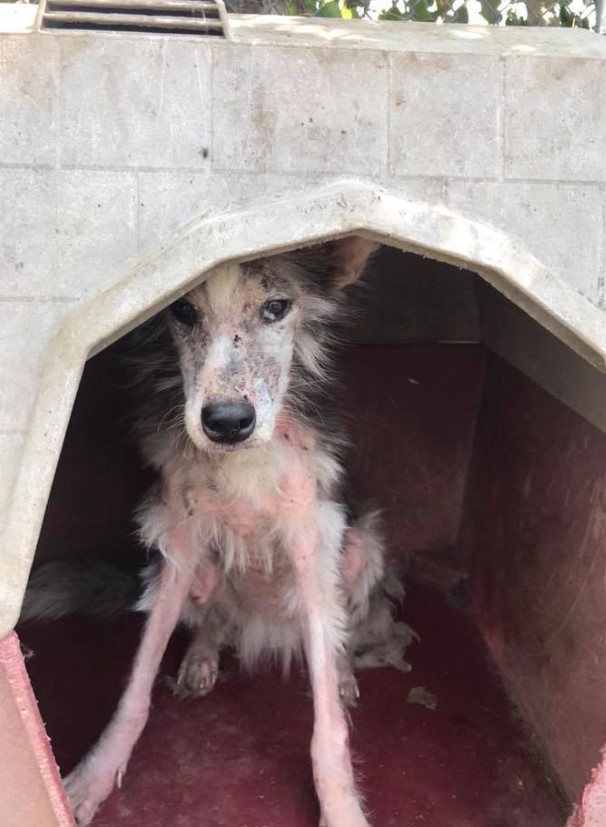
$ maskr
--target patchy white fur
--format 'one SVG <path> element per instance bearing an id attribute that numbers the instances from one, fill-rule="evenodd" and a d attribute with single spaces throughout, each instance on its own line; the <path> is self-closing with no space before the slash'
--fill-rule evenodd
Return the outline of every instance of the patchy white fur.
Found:
<path id="1" fill-rule="evenodd" d="M 213 270 L 206 280 L 205 285 L 210 307 L 213 312 L 218 313 L 224 312 L 229 310 L 235 292 L 242 277 L 242 270 L 240 265 L 236 263 L 227 263 Z"/>
<path id="2" fill-rule="evenodd" d="M 265 443 L 271 438 L 275 425 L 277 410 L 274 397 L 267 382 L 263 377 L 255 378 L 253 382 L 254 397 L 256 401 L 257 421 L 256 429 L 258 441 Z M 282 396 L 286 388 L 286 383 L 285 379 L 281 379 L 278 384 L 278 395 Z M 285 378 L 286 373 L 282 374 Z"/>

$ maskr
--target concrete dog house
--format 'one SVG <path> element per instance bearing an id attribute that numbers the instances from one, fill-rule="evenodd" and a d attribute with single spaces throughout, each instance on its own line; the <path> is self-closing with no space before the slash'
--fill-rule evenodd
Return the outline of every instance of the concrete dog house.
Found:
<path id="1" fill-rule="evenodd" d="M 447 340 L 473 342 L 499 356 L 484 370 L 473 435 L 462 471 L 456 542 L 460 563 L 469 569 L 472 614 L 511 693 L 570 803 L 578 805 L 573 827 L 606 824 L 600 746 L 606 743 L 606 648 L 603 631 L 603 516 L 606 506 L 601 458 L 606 458 L 606 321 L 604 315 L 606 168 L 601 159 L 606 116 L 592 92 L 606 83 L 606 42 L 587 32 L 333 22 L 232 16 L 229 38 L 89 32 L 37 32 L 27 8 L 0 15 L 0 190 L 2 194 L 0 308 L 3 345 L 0 354 L 0 623 L 1 649 L 0 810 L 9 826 L 71 824 L 15 634 L 19 610 L 85 363 L 195 283 L 218 262 L 256 257 L 348 234 L 363 234 L 406 253 L 408 262 L 436 261 L 436 290 L 463 291 L 477 326 Z M 559 461 L 551 471 L 563 498 L 557 506 L 547 482 L 540 492 L 529 480 L 539 449 L 533 422 L 518 414 L 516 382 L 530 382 L 541 395 L 533 409 L 560 430 L 542 450 Z M 445 341 L 440 334 L 399 337 L 392 324 L 389 342 L 371 334 L 361 344 L 401 347 Z M 494 451 L 513 452 L 508 439 L 530 448 L 516 451 L 517 473 L 507 476 Z M 512 549 L 523 547 L 517 524 L 536 552 L 524 567 Z M 482 558 L 476 547 L 493 540 L 499 549 Z M 399 293 L 392 278 L 388 303 Z"/>

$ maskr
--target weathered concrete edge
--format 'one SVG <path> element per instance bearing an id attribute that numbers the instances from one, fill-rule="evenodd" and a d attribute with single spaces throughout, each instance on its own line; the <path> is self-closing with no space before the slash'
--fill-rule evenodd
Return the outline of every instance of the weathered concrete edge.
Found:
<path id="1" fill-rule="evenodd" d="M 174 35 L 115 32 L 86 32 L 70 31 L 38 33 L 36 22 L 37 6 L 25 4 L 1 4 L 0 9 L 0 34 L 38 35 L 47 38 L 85 38 L 186 39 L 221 47 L 222 43 L 256 44 L 270 46 L 335 48 L 339 49 L 427 53 L 471 53 L 498 56 L 591 58 L 606 59 L 606 40 L 587 30 L 564 28 L 506 27 L 460 24 L 437 26 L 433 23 L 390 21 L 348 20 L 265 15 L 229 14 L 229 37 L 224 40 L 217 38 L 203 38 L 198 35 Z"/>

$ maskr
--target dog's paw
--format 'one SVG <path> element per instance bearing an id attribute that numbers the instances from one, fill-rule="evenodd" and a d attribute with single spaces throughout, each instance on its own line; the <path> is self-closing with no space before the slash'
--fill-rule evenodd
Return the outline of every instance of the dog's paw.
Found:
<path id="1" fill-rule="evenodd" d="M 180 695 L 199 697 L 207 695 L 213 689 L 218 677 L 218 654 L 210 654 L 206 652 L 200 652 L 193 649 L 185 653 L 179 670 L 175 692 Z"/>
<path id="2" fill-rule="evenodd" d="M 342 702 L 349 707 L 355 707 L 360 696 L 360 693 L 357 681 L 352 671 L 350 670 L 347 672 L 341 672 L 339 676 L 339 694 Z"/>
<path id="3" fill-rule="evenodd" d="M 68 798 L 76 824 L 80 827 L 85 827 L 90 824 L 98 808 L 112 792 L 116 786 L 120 786 L 123 774 L 123 770 L 100 771 L 92 768 L 92 763 L 85 759 L 63 781 L 64 788 Z"/>

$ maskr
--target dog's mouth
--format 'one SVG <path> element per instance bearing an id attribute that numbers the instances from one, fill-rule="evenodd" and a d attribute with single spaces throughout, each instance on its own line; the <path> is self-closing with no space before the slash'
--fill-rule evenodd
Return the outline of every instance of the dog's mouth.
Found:
<path id="1" fill-rule="evenodd" d="M 198 450 L 207 455 L 220 455 L 238 453 L 249 451 L 260 445 L 254 438 L 253 440 L 232 444 L 223 444 L 208 442 L 202 447 L 198 445 Z"/>

